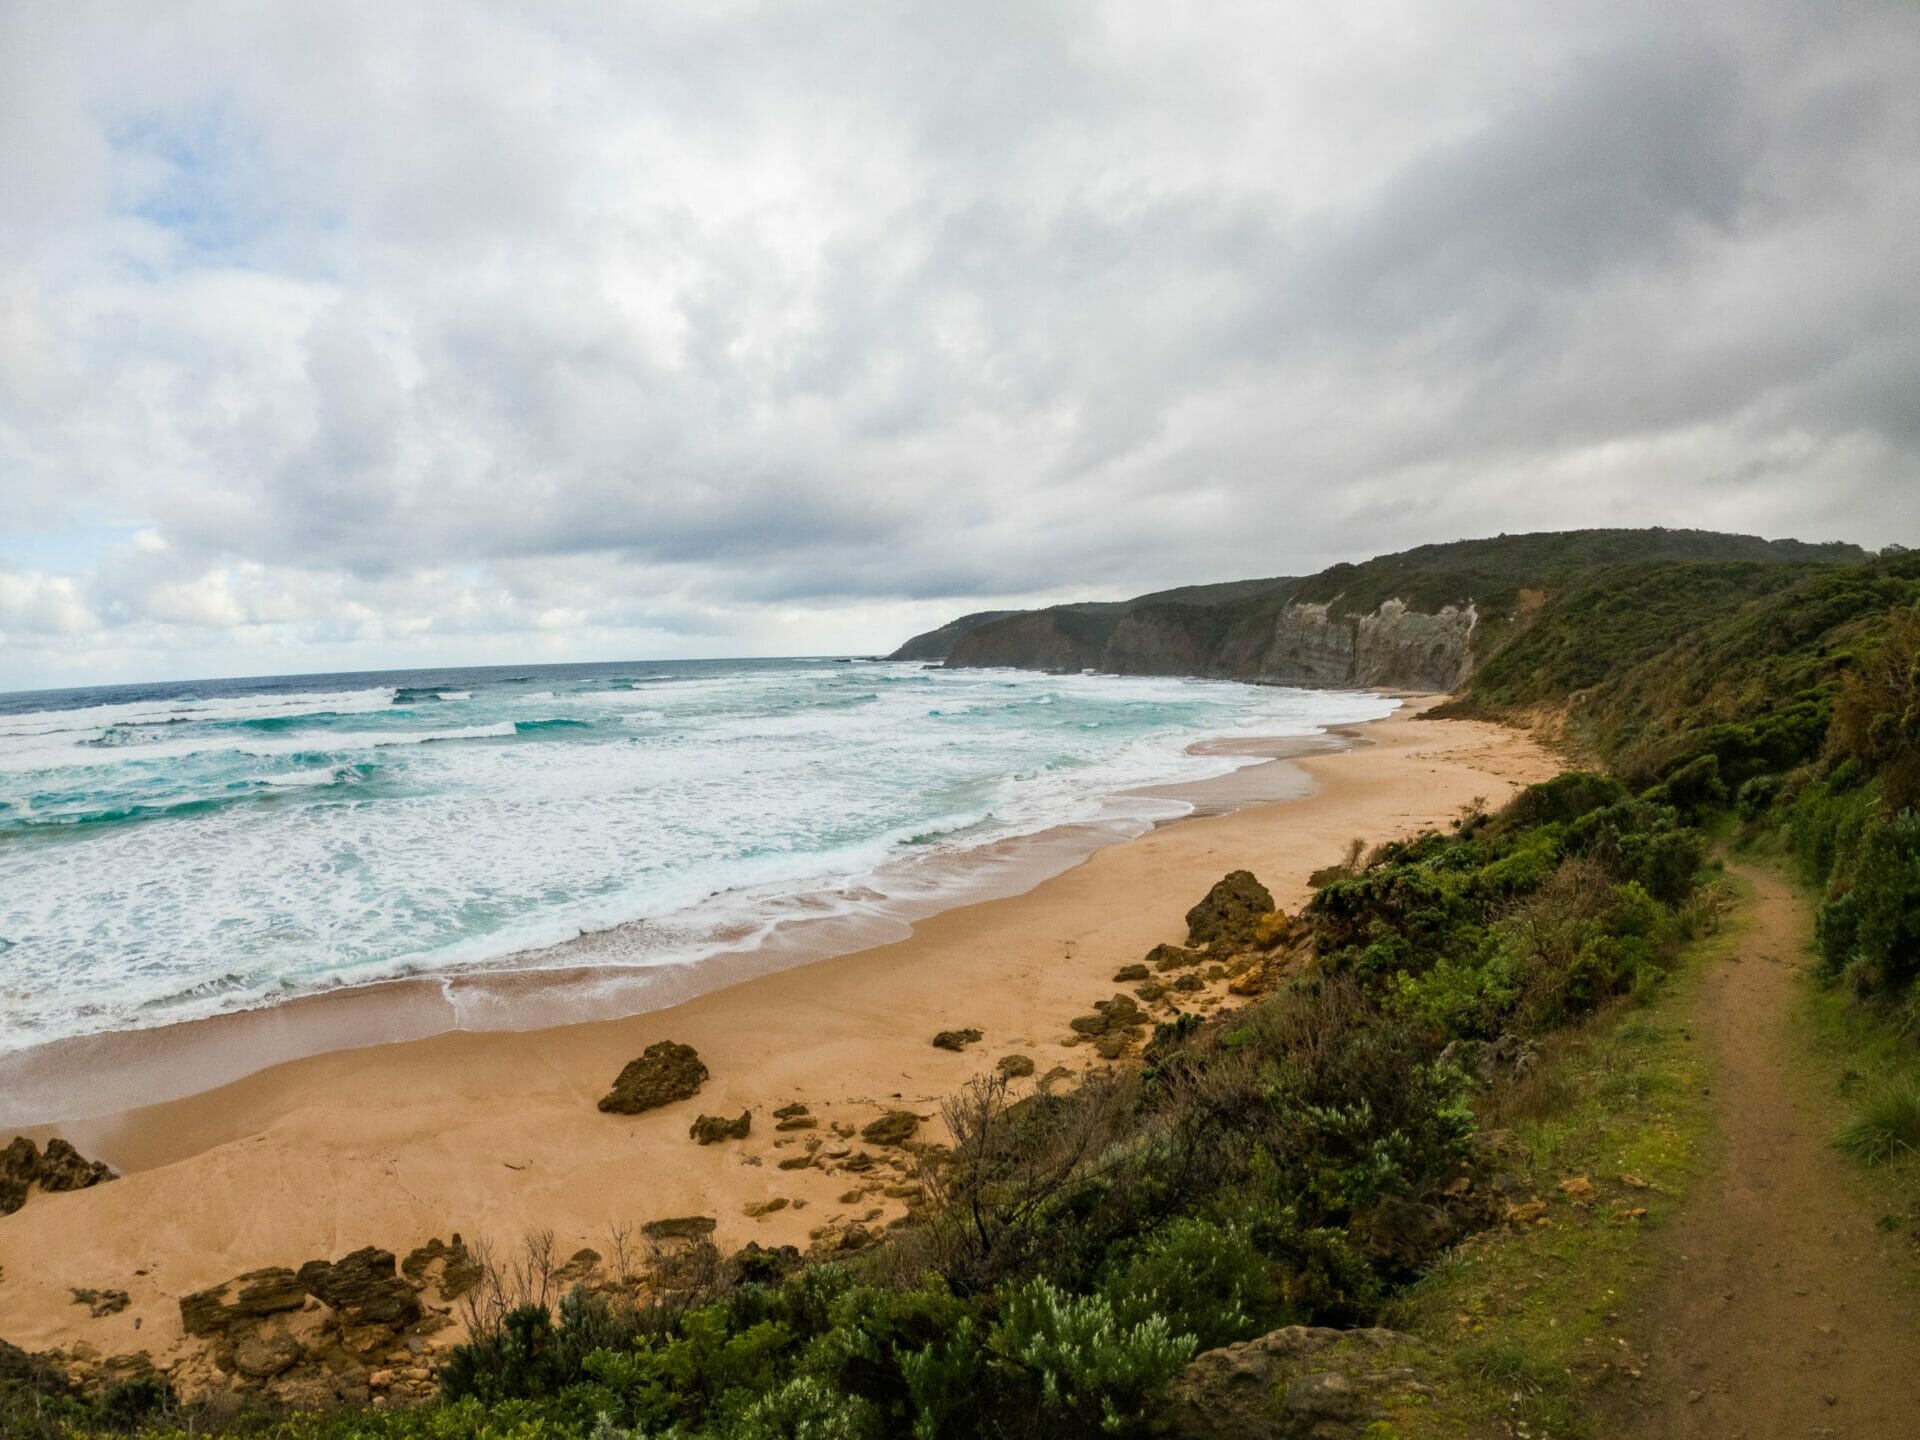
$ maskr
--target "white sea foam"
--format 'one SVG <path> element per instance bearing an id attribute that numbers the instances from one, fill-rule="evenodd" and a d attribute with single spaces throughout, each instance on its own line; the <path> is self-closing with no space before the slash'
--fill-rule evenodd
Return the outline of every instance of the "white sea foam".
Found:
<path id="1" fill-rule="evenodd" d="M 83 1031 L 156 1024 L 394 974 L 458 971 L 619 926 L 620 943 L 593 952 L 625 965 L 695 963 L 720 941 L 771 933 L 796 914 L 851 914 L 954 879 L 983 845 L 1071 822 L 1132 834 L 1179 807 L 1119 793 L 1143 785 L 1222 774 L 1242 761 L 1187 749 L 1210 736 L 1302 734 L 1387 714 L 1391 700 L 1178 680 L 796 664 L 632 668 L 614 676 L 535 672 L 545 695 L 506 683 L 154 701 L 0 716 L 0 1050 Z M 147 726 L 152 739 L 93 745 L 116 727 Z M 401 692 L 448 697 L 417 707 L 391 704 Z"/>

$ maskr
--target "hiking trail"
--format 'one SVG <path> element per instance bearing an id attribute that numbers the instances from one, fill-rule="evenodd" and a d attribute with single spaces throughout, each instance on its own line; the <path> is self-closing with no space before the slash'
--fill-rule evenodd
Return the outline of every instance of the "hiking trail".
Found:
<path id="1" fill-rule="evenodd" d="M 1812 929 L 1811 905 L 1785 876 L 1766 867 L 1730 865 L 1755 891 L 1740 943 L 1703 977 L 1689 1022 L 1708 1042 L 1714 1066 L 1711 1099 L 1718 1140 L 1688 1200 L 1656 1244 L 1655 1275 L 1638 1307 L 1637 1331 L 1648 1358 L 1644 1383 L 1616 1396 L 1602 1433 L 1667 1440 L 1767 1440 L 1829 1436 L 1857 1440 L 1911 1440 L 1920 1433 L 1920 1287 L 1908 1239 L 1876 1229 L 1877 1210 L 1850 1163 L 1828 1141 L 1841 1112 L 1813 1074 L 1791 1023 Z"/>

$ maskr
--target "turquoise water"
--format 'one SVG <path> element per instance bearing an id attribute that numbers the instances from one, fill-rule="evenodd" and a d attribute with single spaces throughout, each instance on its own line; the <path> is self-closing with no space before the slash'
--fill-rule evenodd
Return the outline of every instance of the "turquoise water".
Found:
<path id="1" fill-rule="evenodd" d="M 579 666 L 322 676 L 0 696 L 0 1051 L 69 1035 L 158 1024 L 393 975 L 460 971 L 621 926 L 622 944 L 594 947 L 598 963 L 685 964 L 779 924 L 798 894 L 844 908 L 873 902 L 916 866 L 961 874 L 968 850 L 1070 821 L 1139 829 L 1181 807 L 1120 794 L 1134 786 L 1215 775 L 1239 762 L 1185 753 L 1194 740 L 1225 735 L 1296 735 L 1385 715 L 1393 703 L 1376 697 L 1177 680 L 924 669 L 914 664 L 790 660 Z"/>

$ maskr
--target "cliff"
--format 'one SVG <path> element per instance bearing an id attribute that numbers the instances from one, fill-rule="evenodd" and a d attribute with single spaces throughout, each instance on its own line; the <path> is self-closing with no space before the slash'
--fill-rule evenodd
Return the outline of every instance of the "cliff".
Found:
<path id="1" fill-rule="evenodd" d="M 1535 615 L 1549 597 L 1591 582 L 1595 576 L 1624 565 L 1730 563 L 1774 567 L 1855 563 L 1865 557 L 1858 547 L 1692 531 L 1653 529 L 1556 532 L 1429 545 L 1356 564 L 1341 563 L 1310 577 L 1244 581 L 1163 591 L 1129 601 L 1073 604 L 969 616 L 906 643 L 893 659 L 943 659 L 946 665 L 1206 677 L 1279 684 L 1455 691 Z"/>

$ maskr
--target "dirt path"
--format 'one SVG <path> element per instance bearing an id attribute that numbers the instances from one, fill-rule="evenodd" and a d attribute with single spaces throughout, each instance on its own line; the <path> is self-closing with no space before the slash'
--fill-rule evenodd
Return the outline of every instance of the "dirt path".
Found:
<path id="1" fill-rule="evenodd" d="M 1739 867 L 1757 891 L 1753 917 L 1735 956 L 1704 977 L 1694 1022 L 1718 1052 L 1714 1096 L 1721 1147 L 1677 1220 L 1661 1240 L 1660 1268 L 1638 1326 L 1648 1355 L 1646 1383 L 1628 1397 L 1610 1428 L 1621 1436 L 1767 1440 L 1771 1437 L 1911 1440 L 1920 1433 L 1920 1300 L 1902 1239 L 1876 1231 L 1874 1209 L 1827 1140 L 1835 1118 L 1811 1081 L 1789 1024 L 1812 923 L 1808 904 L 1786 879 L 1767 869 Z"/>

